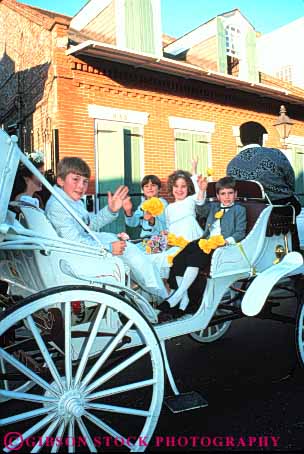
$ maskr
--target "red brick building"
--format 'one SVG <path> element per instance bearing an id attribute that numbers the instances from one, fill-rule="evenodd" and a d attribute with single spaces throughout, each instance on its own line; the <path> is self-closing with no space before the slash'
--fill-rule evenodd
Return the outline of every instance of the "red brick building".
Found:
<path id="1" fill-rule="evenodd" d="M 304 91 L 262 74 L 249 81 L 228 74 L 232 60 L 228 58 L 228 71 L 220 72 L 223 65 L 214 66 L 220 49 L 219 38 L 207 36 L 213 47 L 213 70 L 203 67 L 199 57 L 203 44 L 197 42 L 185 53 L 169 53 L 174 38 L 161 36 L 160 23 L 160 0 L 126 0 L 92 0 L 73 18 L 21 4 L 13 0 L 0 0 L 0 121 L 6 129 L 18 132 L 23 150 L 41 149 L 45 153 L 47 167 L 54 170 L 57 159 L 69 155 L 78 155 L 87 160 L 94 172 L 90 192 L 102 192 L 122 182 L 137 190 L 139 178 L 148 173 L 155 173 L 164 180 L 175 167 L 188 167 L 191 156 L 199 155 L 202 170 L 213 166 L 216 178 L 225 174 L 226 164 L 237 151 L 239 145 L 238 128 L 245 121 L 253 120 L 262 123 L 268 131 L 267 146 L 281 147 L 281 143 L 273 124 L 279 114 L 280 104 L 284 104 L 294 123 L 287 152 L 297 171 L 299 188 L 303 182 L 304 122 L 303 111 Z M 162 41 L 167 52 L 163 54 Z"/>

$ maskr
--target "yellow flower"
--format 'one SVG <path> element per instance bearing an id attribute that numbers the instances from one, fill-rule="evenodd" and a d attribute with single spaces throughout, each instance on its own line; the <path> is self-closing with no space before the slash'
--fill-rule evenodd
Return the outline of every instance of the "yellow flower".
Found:
<path id="1" fill-rule="evenodd" d="M 213 176 L 214 174 L 214 170 L 211 168 L 207 168 L 207 175 L 209 176 Z"/>
<path id="2" fill-rule="evenodd" d="M 213 236 L 208 239 L 200 239 L 198 243 L 199 247 L 207 254 L 208 254 L 212 251 L 210 250 L 215 250 L 217 247 L 225 245 L 225 241 L 222 235 L 216 235 L 214 236 Z"/>
<path id="3" fill-rule="evenodd" d="M 167 260 L 169 265 L 172 266 L 174 258 L 178 255 L 180 251 L 175 252 L 177 253 L 167 256 Z"/>
<path id="4" fill-rule="evenodd" d="M 164 206 L 160 199 L 156 197 L 153 197 L 143 202 L 142 207 L 143 210 L 148 212 L 153 216 L 158 216 L 163 213 L 164 209 Z"/>
<path id="5" fill-rule="evenodd" d="M 217 219 L 221 219 L 223 217 L 224 211 L 219 211 L 215 213 L 214 217 Z"/>
<path id="6" fill-rule="evenodd" d="M 146 252 L 147 254 L 151 254 L 151 247 L 147 245 L 146 246 Z"/>
<path id="7" fill-rule="evenodd" d="M 168 245 L 171 246 L 175 245 L 176 243 L 176 235 L 173 235 L 175 234 L 169 232 L 167 236 Z"/>
<path id="8" fill-rule="evenodd" d="M 217 247 L 225 245 L 225 241 L 223 236 L 221 235 L 215 235 L 213 236 L 208 239 L 209 246 L 210 244 L 211 249 L 216 249 Z"/>
<path id="9" fill-rule="evenodd" d="M 178 246 L 182 248 L 183 248 L 190 242 L 181 236 L 178 236 L 178 238 L 175 234 L 171 233 L 168 233 L 167 239 L 169 247 L 170 246 Z"/>
<path id="10" fill-rule="evenodd" d="M 206 239 L 200 239 L 198 243 L 198 244 L 200 248 L 201 249 L 207 254 L 209 254 L 211 252 L 211 248 L 209 244 L 208 245 L 208 240 Z"/>

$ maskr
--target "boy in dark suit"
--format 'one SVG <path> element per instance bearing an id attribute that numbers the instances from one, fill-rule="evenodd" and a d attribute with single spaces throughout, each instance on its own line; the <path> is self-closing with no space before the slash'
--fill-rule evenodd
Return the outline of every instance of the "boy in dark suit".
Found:
<path id="1" fill-rule="evenodd" d="M 233 177 L 223 177 L 216 184 L 217 202 L 207 202 L 196 208 L 199 216 L 207 218 L 205 230 L 204 234 L 202 238 L 206 239 L 218 235 L 222 235 L 224 239 L 224 245 L 229 245 L 241 241 L 245 236 L 247 220 L 246 215 L 246 208 L 234 202 L 237 196 L 236 183 Z M 190 243 L 174 258 L 172 267 L 170 271 L 169 283 L 172 288 L 175 280 L 178 288 L 167 300 L 158 306 L 159 309 L 168 312 L 176 312 L 176 315 L 182 315 L 181 311 L 185 311 L 189 303 L 188 290 L 196 278 L 200 269 L 204 269 L 210 264 L 212 255 L 204 252 L 199 246 L 199 240 L 195 240 Z M 206 179 L 201 179 L 198 184 L 204 188 L 206 196 L 207 183 Z"/>

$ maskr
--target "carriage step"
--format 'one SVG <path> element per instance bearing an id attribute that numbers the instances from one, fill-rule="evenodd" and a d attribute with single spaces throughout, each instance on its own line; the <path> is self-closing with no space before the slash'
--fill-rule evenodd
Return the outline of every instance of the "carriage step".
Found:
<path id="1" fill-rule="evenodd" d="M 193 392 L 184 393 L 178 395 L 165 397 L 164 401 L 167 407 L 174 413 L 178 413 L 195 409 L 206 407 L 208 406 L 207 400 L 202 397 L 198 392 L 193 391 Z"/>

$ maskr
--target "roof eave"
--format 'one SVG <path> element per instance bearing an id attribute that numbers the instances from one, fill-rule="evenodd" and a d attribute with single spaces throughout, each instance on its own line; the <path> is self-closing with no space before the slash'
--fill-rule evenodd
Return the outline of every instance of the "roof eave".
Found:
<path id="1" fill-rule="evenodd" d="M 80 44 L 70 47 L 66 52 L 67 55 L 84 55 L 130 65 L 168 74 L 174 75 L 188 79 L 193 79 L 238 90 L 257 94 L 261 96 L 273 98 L 294 104 L 304 104 L 304 98 L 290 94 L 289 90 L 271 87 L 267 85 L 259 83 L 252 83 L 238 79 L 232 76 L 213 71 L 203 69 L 197 66 L 187 63 L 163 57 L 158 57 L 143 53 L 135 52 L 125 49 L 119 49 L 114 46 L 92 40 L 88 40 Z"/>

